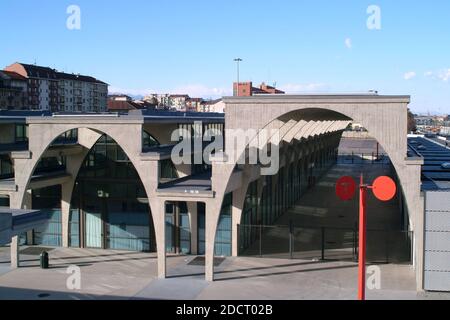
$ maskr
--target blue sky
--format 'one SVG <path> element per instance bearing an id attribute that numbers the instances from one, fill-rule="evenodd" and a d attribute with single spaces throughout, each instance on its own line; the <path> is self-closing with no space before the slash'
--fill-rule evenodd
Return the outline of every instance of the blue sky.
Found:
<path id="1" fill-rule="evenodd" d="M 194 96 L 213 97 L 220 95 L 229 95 L 236 76 L 235 56 L 244 59 L 241 65 L 241 80 L 251 80 L 257 84 L 264 81 L 291 92 L 364 92 L 374 88 L 383 94 L 408 94 L 412 96 L 411 108 L 416 112 L 450 113 L 450 0 L 423 1 L 387 0 L 345 0 L 238 1 L 234 0 L 220 1 L 160 1 L 138 0 L 119 1 L 97 0 L 0 0 L 1 19 L 2 41 L 0 53 L 0 67 L 6 66 L 16 61 L 51 66 L 59 70 L 92 75 L 111 84 L 110 91 L 121 91 L 133 94 L 156 92 L 188 93 Z M 70 30 L 66 28 L 67 7 L 74 4 L 81 8 L 81 30 Z M 365 24 L 368 18 L 367 7 L 373 4 L 381 8 L 381 30 L 369 30 Z"/>

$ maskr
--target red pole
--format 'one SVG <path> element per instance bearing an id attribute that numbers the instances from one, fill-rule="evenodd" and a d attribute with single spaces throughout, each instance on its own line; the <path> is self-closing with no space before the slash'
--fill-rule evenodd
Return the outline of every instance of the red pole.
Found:
<path id="1" fill-rule="evenodd" d="M 363 179 L 363 175 L 361 175 L 360 188 L 360 194 L 359 231 L 359 261 L 358 294 L 358 300 L 365 300 L 365 291 L 366 285 L 365 276 L 366 270 L 365 266 L 366 262 L 366 197 L 367 187 L 364 183 Z"/>

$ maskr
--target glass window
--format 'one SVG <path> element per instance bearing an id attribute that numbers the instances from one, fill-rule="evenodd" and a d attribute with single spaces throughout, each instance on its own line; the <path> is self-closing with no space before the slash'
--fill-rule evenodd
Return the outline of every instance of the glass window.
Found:
<path id="1" fill-rule="evenodd" d="M 27 142 L 28 140 L 28 126 L 24 124 L 16 124 L 15 131 L 15 142 L 18 143 L 23 142 Z"/>
<path id="2" fill-rule="evenodd" d="M 220 215 L 216 233 L 215 246 L 215 255 L 222 256 L 231 256 L 231 243 L 232 221 L 232 217 L 231 213 L 232 205 L 232 193 L 228 193 L 225 197 L 223 203 Z"/>

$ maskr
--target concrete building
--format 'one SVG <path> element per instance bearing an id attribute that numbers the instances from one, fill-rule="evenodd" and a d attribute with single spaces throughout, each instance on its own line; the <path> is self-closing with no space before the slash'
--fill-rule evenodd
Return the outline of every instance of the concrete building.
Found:
<path id="1" fill-rule="evenodd" d="M 264 95 L 248 97 L 225 97 L 226 114 L 159 112 L 131 112 L 127 115 L 72 115 L 44 117 L 26 117 L 28 141 L 25 149 L 7 151 L 13 166 L 14 176 L 0 181 L 0 192 L 10 209 L 47 211 L 49 219 L 47 225 L 21 236 L 14 234 L 11 243 L 12 265 L 19 267 L 18 247 L 21 241 L 49 245 L 152 251 L 157 253 L 158 277 L 166 278 L 166 253 L 205 255 L 205 280 L 214 281 L 214 256 L 238 256 L 241 248 L 249 246 L 258 236 L 257 229 L 247 227 L 274 224 L 279 216 L 297 200 L 336 162 L 339 143 L 344 131 L 351 122 L 360 123 L 388 154 L 399 186 L 398 196 L 402 204 L 406 231 L 411 232 L 412 251 L 418 291 L 424 289 L 424 198 L 421 192 L 421 170 L 424 160 L 419 154 L 408 154 L 406 131 L 409 96 L 366 95 Z M 183 150 L 182 156 L 195 161 L 193 165 L 186 161 L 178 164 L 173 161 L 172 152 L 179 141 L 193 142 L 182 133 L 172 142 L 174 129 L 182 129 L 198 138 L 209 134 L 207 129 L 216 129 L 225 140 L 223 147 L 218 145 L 208 161 L 200 156 L 208 145 L 199 142 L 200 150 Z M 250 160 L 254 151 L 269 150 L 273 156 L 279 149 L 278 170 L 267 175 L 268 165 L 260 155 L 253 165 Z M 249 134 L 242 145 L 235 143 L 243 131 Z M 270 129 L 271 134 L 263 136 L 264 129 Z"/>
<path id="2" fill-rule="evenodd" d="M 20 63 L 15 63 L 3 69 L 4 71 L 13 72 L 27 79 L 27 91 L 28 101 L 25 107 L 29 110 L 37 110 L 57 112 L 106 112 L 107 106 L 108 84 L 89 76 L 59 72 L 51 68 Z"/>

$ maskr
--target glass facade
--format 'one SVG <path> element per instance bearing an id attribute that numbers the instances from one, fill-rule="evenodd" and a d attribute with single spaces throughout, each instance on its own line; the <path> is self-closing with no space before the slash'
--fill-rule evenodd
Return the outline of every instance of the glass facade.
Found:
<path id="1" fill-rule="evenodd" d="M 75 184 L 72 200 L 69 220 L 70 240 L 70 246 L 75 247 L 102 248 L 108 249 L 138 251 L 155 251 L 156 247 L 153 225 L 146 192 L 133 165 L 124 152 L 115 141 L 104 134 L 96 143 L 87 156 L 81 168 Z"/>
<path id="2" fill-rule="evenodd" d="M 222 207 L 216 232 L 215 245 L 215 256 L 231 256 L 232 252 L 232 193 L 228 193 L 225 197 Z M 198 255 L 205 255 L 205 228 L 206 224 L 205 213 L 205 207 L 204 203 L 198 203 L 198 226 Z"/>
<path id="3" fill-rule="evenodd" d="M 222 207 L 220 214 L 219 221 L 216 232 L 215 247 L 215 256 L 231 256 L 232 246 L 232 193 L 228 193 L 225 197 L 223 202 Z"/>
<path id="4" fill-rule="evenodd" d="M 167 202 L 165 208 L 166 206 L 166 228 L 165 232 L 166 244 L 166 252 L 175 253 L 189 254 L 191 251 L 191 241 L 190 220 L 189 216 L 186 202 L 176 202 L 178 203 Z"/>
<path id="5" fill-rule="evenodd" d="M 142 143 L 143 149 L 146 149 L 154 147 L 159 145 L 159 142 L 151 135 L 147 132 L 146 131 L 142 131 Z"/>
<path id="6" fill-rule="evenodd" d="M 15 142 L 18 143 L 28 142 L 28 126 L 25 124 L 16 124 L 15 129 Z"/>
<path id="7" fill-rule="evenodd" d="M 47 223 L 33 230 L 34 244 L 38 245 L 55 246 L 62 246 L 62 232 L 61 209 L 61 185 L 49 187 L 40 189 L 36 189 L 32 191 L 32 205 L 33 209 L 38 209 L 46 212 L 48 219 Z"/>
<path id="8" fill-rule="evenodd" d="M 280 169 L 277 175 L 261 177 L 262 181 L 261 201 L 258 201 L 258 181 L 250 182 L 246 195 L 240 225 L 245 226 L 239 230 L 239 248 L 240 252 L 247 249 L 259 239 L 261 230 L 259 226 L 267 226 L 274 225 L 279 217 L 295 204 L 308 188 L 313 186 L 318 178 L 333 164 L 336 162 L 336 150 L 332 149 L 327 149 L 314 153 L 305 158 L 299 159 Z"/>
<path id="9" fill-rule="evenodd" d="M 178 174 L 176 169 L 171 159 L 167 159 L 160 161 L 160 178 L 163 179 L 171 180 L 176 179 L 178 178 Z"/>
<path id="10" fill-rule="evenodd" d="M 197 212 L 198 218 L 197 222 L 198 242 L 198 246 L 197 250 L 199 255 L 204 255 L 206 246 L 205 239 L 205 229 L 206 225 L 205 216 L 205 204 L 203 203 L 198 203 L 197 206 Z"/>
<path id="11" fill-rule="evenodd" d="M 14 170 L 13 166 L 12 161 L 9 156 L 5 155 L 0 155 L 0 179 L 8 179 L 14 177 Z"/>
<path id="12" fill-rule="evenodd" d="M 0 207 L 4 207 L 9 208 L 10 206 L 10 201 L 9 196 L 5 195 L 0 195 Z"/>

